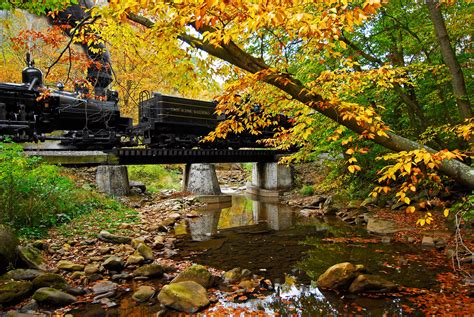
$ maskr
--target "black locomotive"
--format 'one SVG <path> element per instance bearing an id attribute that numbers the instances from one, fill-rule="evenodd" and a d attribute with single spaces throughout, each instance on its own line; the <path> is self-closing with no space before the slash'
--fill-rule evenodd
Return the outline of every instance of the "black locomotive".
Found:
<path id="1" fill-rule="evenodd" d="M 216 104 L 212 102 L 169 96 L 156 93 L 143 92 L 140 97 L 139 108 L 139 122 L 134 127 L 130 118 L 122 117 L 118 107 L 118 94 L 109 89 L 103 101 L 84 97 L 86 92 L 79 87 L 73 92 L 64 91 L 61 86 L 56 90 L 46 90 L 43 85 L 43 74 L 27 56 L 27 66 L 22 73 L 23 84 L 0 83 L 0 141 L 10 139 L 16 142 L 34 142 L 48 140 L 60 140 L 62 144 L 79 148 L 109 148 L 141 145 L 157 148 L 191 148 L 195 147 L 224 148 L 262 147 L 256 143 L 257 137 L 247 134 L 231 135 L 225 140 L 218 140 L 212 143 L 201 143 L 202 138 L 214 129 L 220 121 L 226 118 L 222 115 L 218 117 L 215 113 Z M 268 137 L 272 132 L 266 131 L 263 136 Z M 63 131 L 60 136 L 55 131 Z"/>

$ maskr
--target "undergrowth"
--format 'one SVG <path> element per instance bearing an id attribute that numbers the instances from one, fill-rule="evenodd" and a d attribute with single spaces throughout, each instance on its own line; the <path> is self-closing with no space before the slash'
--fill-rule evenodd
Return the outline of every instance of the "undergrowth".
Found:
<path id="1" fill-rule="evenodd" d="M 24 155 L 21 146 L 13 143 L 0 143 L 0 223 L 11 227 L 19 237 L 34 238 L 45 236 L 49 228 L 70 222 L 74 218 L 100 210 L 121 210 L 120 204 L 95 192 L 77 187 L 72 180 L 63 175 L 60 167 L 47 164 L 37 157 L 29 157 Z M 95 215 L 97 223 L 102 220 Z M 68 225 L 63 227 L 72 230 Z"/>
<path id="2" fill-rule="evenodd" d="M 180 178 L 182 173 L 182 169 L 177 165 L 133 165 L 128 167 L 129 179 L 132 181 L 137 181 L 145 183 L 149 192 L 156 192 L 162 189 L 180 189 Z"/>

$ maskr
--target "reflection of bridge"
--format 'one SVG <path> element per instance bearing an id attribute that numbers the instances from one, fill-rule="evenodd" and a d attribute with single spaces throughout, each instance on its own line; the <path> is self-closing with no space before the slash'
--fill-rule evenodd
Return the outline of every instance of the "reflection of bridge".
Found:
<path id="1" fill-rule="evenodd" d="M 198 211 L 200 217 L 186 219 L 186 224 L 187 230 L 193 241 L 200 241 L 209 240 L 218 233 L 223 233 L 237 230 L 241 231 L 280 230 L 286 230 L 294 224 L 294 214 L 291 207 L 287 205 L 279 204 L 276 200 L 264 201 L 252 200 L 251 204 L 246 204 L 246 198 L 242 196 L 234 196 L 232 200 L 232 204 L 211 204 Z"/>

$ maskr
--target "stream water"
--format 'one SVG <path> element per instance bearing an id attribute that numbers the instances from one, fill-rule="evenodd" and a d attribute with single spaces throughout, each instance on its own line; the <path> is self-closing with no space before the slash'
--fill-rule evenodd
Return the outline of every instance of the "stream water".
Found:
<path id="1" fill-rule="evenodd" d="M 370 236 L 364 228 L 347 224 L 334 218 L 307 218 L 299 216 L 291 207 L 275 202 L 266 202 L 254 200 L 244 196 L 234 195 L 231 204 L 208 206 L 204 209 L 198 211 L 199 217 L 185 219 L 176 225 L 175 232 L 177 239 L 176 246 L 179 251 L 174 260 L 186 260 L 224 270 L 240 267 L 249 269 L 254 273 L 269 279 L 275 284 L 275 291 L 262 299 L 251 299 L 243 303 L 237 303 L 220 298 L 221 304 L 227 307 L 238 307 L 264 311 L 270 315 L 323 316 L 353 315 L 360 316 L 406 316 L 405 307 L 412 306 L 408 300 L 395 296 L 369 297 L 319 291 L 313 281 L 331 265 L 342 262 L 350 262 L 364 265 L 370 272 L 407 287 L 427 288 L 434 287 L 435 275 L 440 273 L 440 268 L 429 267 L 422 261 L 424 250 L 417 246 L 398 243 L 382 243 L 379 237 Z M 127 296 L 121 303 L 119 308 L 94 313 L 90 306 L 86 312 L 82 310 L 81 316 L 148 316 L 160 310 L 158 305 L 135 305 Z M 416 309 L 410 315 L 418 315 Z"/>

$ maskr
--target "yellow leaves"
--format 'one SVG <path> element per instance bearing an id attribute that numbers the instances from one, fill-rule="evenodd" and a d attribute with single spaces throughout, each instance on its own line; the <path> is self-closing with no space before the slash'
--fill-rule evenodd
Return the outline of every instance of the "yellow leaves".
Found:
<path id="1" fill-rule="evenodd" d="M 406 208 L 406 212 L 409 213 L 414 213 L 416 209 L 414 206 L 409 206 Z"/>
<path id="2" fill-rule="evenodd" d="M 353 148 L 349 148 L 349 149 L 345 151 L 346 154 L 351 155 L 355 153 L 355 150 Z"/>
<path id="3" fill-rule="evenodd" d="M 357 159 L 355 157 L 351 157 L 348 161 L 349 163 L 353 163 L 357 162 Z"/>
<path id="4" fill-rule="evenodd" d="M 431 223 L 434 219 L 432 213 L 428 212 L 424 215 L 424 218 L 421 218 L 417 220 L 416 225 L 424 226 L 426 224 L 431 224 Z"/>
<path id="5" fill-rule="evenodd" d="M 411 169 L 411 167 L 412 163 L 410 162 L 408 162 L 403 165 L 404 170 L 408 173 L 410 173 Z"/>
<path id="6" fill-rule="evenodd" d="M 418 219 L 416 223 L 416 225 L 424 226 L 426 221 L 424 220 L 426 219 Z"/>
<path id="7" fill-rule="evenodd" d="M 444 209 L 443 214 L 445 217 L 448 217 L 450 212 L 450 210 L 451 209 L 448 208 Z"/>
<path id="8" fill-rule="evenodd" d="M 348 168 L 349 172 L 354 173 L 357 171 L 360 171 L 361 169 L 361 167 L 357 165 L 349 165 Z"/>

